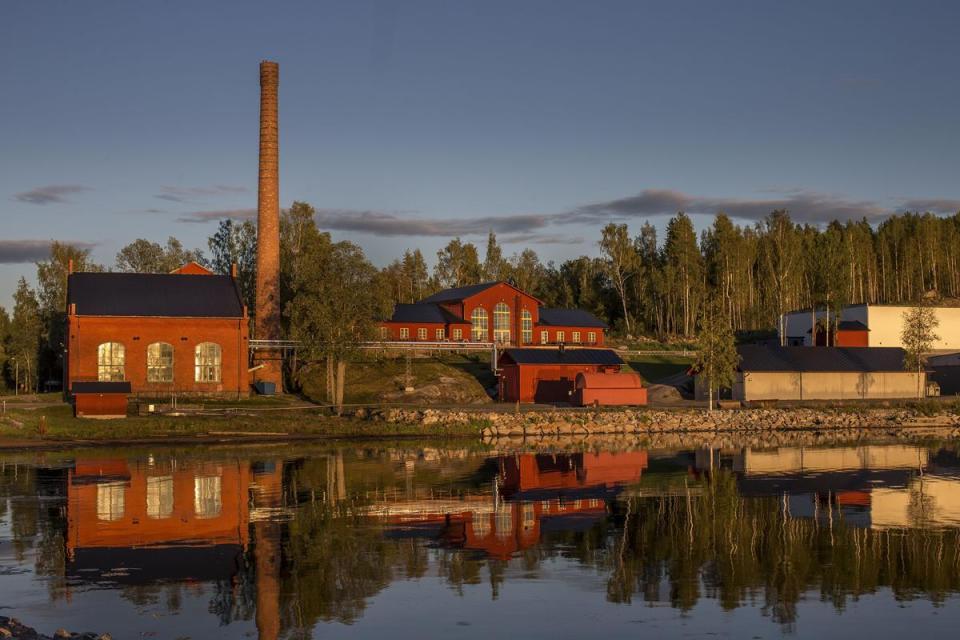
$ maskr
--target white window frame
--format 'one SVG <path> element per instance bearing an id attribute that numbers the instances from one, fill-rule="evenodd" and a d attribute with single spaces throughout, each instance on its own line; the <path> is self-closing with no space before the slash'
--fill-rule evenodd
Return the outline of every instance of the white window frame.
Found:
<path id="1" fill-rule="evenodd" d="M 427 339 L 427 329 L 423 327 L 421 327 L 417 329 L 417 339 L 420 341 L 426 341 Z"/>
<path id="2" fill-rule="evenodd" d="M 596 344 L 596 332 L 588 332 L 588 342 L 591 344 Z"/>
<path id="3" fill-rule="evenodd" d="M 409 329 L 409 327 L 401 327 L 399 331 L 399 338 L 402 340 L 408 340 L 410 336 Z"/>
<path id="4" fill-rule="evenodd" d="M 533 327 L 532 314 L 528 309 L 524 308 L 521 312 L 521 339 L 524 344 L 532 344 L 533 340 Z"/>
<path id="5" fill-rule="evenodd" d="M 549 344 L 549 330 L 541 330 L 540 333 L 540 343 L 543 344 Z"/>
<path id="6" fill-rule="evenodd" d="M 125 346 L 119 342 L 106 342 L 98 345 L 97 352 L 97 379 L 102 382 L 119 381 L 125 381 Z"/>
<path id="7" fill-rule="evenodd" d="M 453 331 L 453 339 L 456 341 L 462 341 L 463 337 L 463 335 L 462 328 L 454 328 Z"/>
<path id="8" fill-rule="evenodd" d="M 173 344 L 161 341 L 150 343 L 147 347 L 147 376 L 146 378 L 148 383 L 172 383 L 174 379 L 174 360 L 175 354 Z M 169 347 L 169 355 L 162 353 L 164 347 Z"/>
<path id="9" fill-rule="evenodd" d="M 558 330 L 556 333 L 556 342 L 559 343 L 564 343 L 565 341 L 565 331 Z"/>
<path id="10" fill-rule="evenodd" d="M 445 338 L 445 329 L 443 328 L 437 328 L 435 331 L 435 337 L 437 341 L 443 341 Z"/>
<path id="11" fill-rule="evenodd" d="M 579 331 L 573 331 L 572 334 L 572 343 L 577 344 L 581 342 L 581 332 Z"/>
<path id="12" fill-rule="evenodd" d="M 486 342 L 488 338 L 489 318 L 486 310 L 482 307 L 476 307 L 471 314 L 471 340 L 475 342 Z"/>
<path id="13" fill-rule="evenodd" d="M 194 381 L 198 383 L 218 383 L 222 381 L 222 349 L 218 343 L 212 342 L 203 342 L 196 345 L 194 349 L 195 363 L 195 376 Z"/>

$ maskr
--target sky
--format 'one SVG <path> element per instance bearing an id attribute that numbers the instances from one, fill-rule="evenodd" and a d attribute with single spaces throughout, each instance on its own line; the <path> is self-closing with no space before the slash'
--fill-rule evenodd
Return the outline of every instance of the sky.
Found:
<path id="1" fill-rule="evenodd" d="M 797 221 L 815 223 L 865 217 L 874 222 L 905 209 L 950 214 L 960 211 L 958 81 L 960 2 L 802 2 L 430 1 L 176 2 L 2 0 L 0 12 L 0 305 L 9 308 L 18 277 L 34 278 L 34 265 L 53 238 L 91 248 L 94 260 L 111 267 L 120 248 L 139 237 L 162 243 L 173 234 L 187 246 L 203 248 L 221 218 L 252 216 L 256 205 L 260 60 L 280 63 L 280 178 L 282 207 L 300 199 L 317 207 L 319 224 L 337 238 L 357 242 L 378 266 L 417 247 L 430 259 L 455 234 L 483 248 L 488 230 L 495 230 L 508 255 L 532 247 L 544 261 L 597 254 L 600 229 L 609 221 L 626 222 L 635 233 L 646 219 L 660 226 L 680 209 L 689 212 L 700 229 L 720 209 L 749 225 L 776 208 L 786 208 Z"/>

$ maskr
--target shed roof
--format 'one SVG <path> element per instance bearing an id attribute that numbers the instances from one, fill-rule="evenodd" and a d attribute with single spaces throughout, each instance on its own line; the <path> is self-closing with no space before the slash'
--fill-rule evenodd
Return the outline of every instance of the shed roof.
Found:
<path id="1" fill-rule="evenodd" d="M 427 323 L 448 324 L 446 323 L 464 324 L 468 323 L 436 304 L 428 303 L 416 303 L 414 304 L 397 304 L 390 319 L 391 322 Z"/>
<path id="2" fill-rule="evenodd" d="M 607 325 L 592 314 L 586 311 L 578 309 L 550 308 L 541 308 L 539 311 L 539 324 L 550 326 L 589 327 L 606 329 Z"/>
<path id="3" fill-rule="evenodd" d="M 120 393 L 127 394 L 131 393 L 131 383 L 128 381 L 115 381 L 111 382 L 105 381 L 80 381 L 72 383 L 71 391 L 76 394 L 85 394 Z"/>
<path id="4" fill-rule="evenodd" d="M 904 370 L 905 352 L 902 348 L 892 347 L 792 347 L 745 345 L 737 348 L 741 361 L 739 367 L 742 372 L 890 372 Z"/>
<path id="5" fill-rule="evenodd" d="M 177 274 L 101 273 L 81 272 L 68 275 L 67 298 L 68 305 L 75 304 L 78 315 L 96 316 L 145 317 L 223 317 L 238 318 L 243 316 L 243 306 L 239 292 L 231 276 L 216 275 L 204 276 Z"/>
<path id="6" fill-rule="evenodd" d="M 500 359 L 507 358 L 517 364 L 573 364 L 615 366 L 624 365 L 623 361 L 617 353 L 609 349 L 563 349 L 512 348 L 504 351 Z"/>

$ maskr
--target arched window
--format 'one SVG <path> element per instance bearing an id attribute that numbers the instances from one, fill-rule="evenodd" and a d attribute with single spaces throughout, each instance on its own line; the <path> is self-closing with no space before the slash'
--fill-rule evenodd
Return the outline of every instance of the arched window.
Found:
<path id="1" fill-rule="evenodd" d="M 221 382 L 221 349 L 218 344 L 209 342 L 197 344 L 195 351 L 195 382 Z"/>
<path id="2" fill-rule="evenodd" d="M 523 309 L 521 312 L 521 323 L 522 341 L 524 344 L 528 344 L 532 343 L 533 330 L 532 315 L 529 310 Z"/>
<path id="3" fill-rule="evenodd" d="M 510 323 L 510 311 L 509 307 L 506 303 L 500 302 L 495 305 L 494 310 L 494 341 L 501 343 L 509 343 L 511 338 Z"/>
<path id="4" fill-rule="evenodd" d="M 471 315 L 472 330 L 471 335 L 472 340 L 476 342 L 482 342 L 488 340 L 488 315 L 485 309 L 479 307 L 474 309 Z"/>
<path id="5" fill-rule="evenodd" d="M 156 342 L 147 346 L 147 382 L 154 383 L 168 383 L 173 381 L 173 368 L 174 350 L 172 344 L 161 342 Z"/>
<path id="6" fill-rule="evenodd" d="M 98 345 L 98 381 L 121 381 L 125 380 L 124 364 L 125 362 L 125 351 L 123 343 L 109 342 Z"/>

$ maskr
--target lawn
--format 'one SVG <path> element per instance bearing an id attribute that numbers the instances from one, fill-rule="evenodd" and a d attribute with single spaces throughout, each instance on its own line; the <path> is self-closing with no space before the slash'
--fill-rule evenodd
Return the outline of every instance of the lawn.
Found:
<path id="1" fill-rule="evenodd" d="M 646 383 L 655 383 L 663 379 L 686 370 L 695 361 L 690 357 L 654 354 L 631 354 L 626 356 L 627 364 L 632 370 L 640 374 Z"/>

